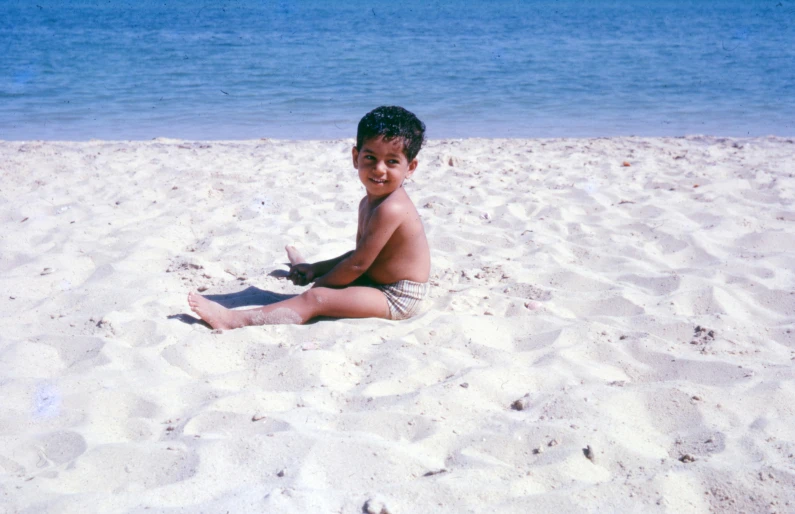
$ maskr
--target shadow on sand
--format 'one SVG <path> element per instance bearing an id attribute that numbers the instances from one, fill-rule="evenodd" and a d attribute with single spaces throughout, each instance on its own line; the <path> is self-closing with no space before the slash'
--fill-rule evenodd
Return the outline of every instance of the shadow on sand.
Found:
<path id="1" fill-rule="evenodd" d="M 289 294 L 275 293 L 251 286 L 239 292 L 225 294 L 203 295 L 206 298 L 230 309 L 241 307 L 259 307 L 279 302 L 297 296 L 294 294 Z M 169 315 L 167 319 L 174 319 L 190 325 L 198 323 L 205 324 L 202 320 L 190 314 L 182 313 L 181 314 Z"/>

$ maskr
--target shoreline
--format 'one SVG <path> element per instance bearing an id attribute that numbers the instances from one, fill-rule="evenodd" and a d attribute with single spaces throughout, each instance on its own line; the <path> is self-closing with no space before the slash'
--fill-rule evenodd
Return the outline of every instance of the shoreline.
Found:
<path id="1" fill-rule="evenodd" d="M 583 136 L 561 137 L 556 136 L 542 137 L 453 137 L 429 138 L 427 142 L 460 141 L 537 141 L 559 140 L 574 141 L 614 140 L 626 139 L 655 140 L 682 140 L 705 139 L 720 140 L 724 139 L 739 140 L 772 139 L 795 140 L 795 135 L 783 135 L 773 134 L 750 136 L 738 136 L 715 134 L 691 133 L 693 134 L 659 136 L 625 135 L 599 136 Z M 53 139 L 12 139 L 8 140 L 0 139 L 0 144 L 21 144 L 25 143 L 56 144 L 120 143 L 137 144 L 158 142 L 163 143 L 235 143 L 276 142 L 325 143 L 352 140 L 356 137 L 302 139 L 265 137 L 240 139 L 202 139 L 159 137 L 148 139 L 110 139 L 92 138 L 83 140 Z"/>
<path id="2" fill-rule="evenodd" d="M 439 512 L 552 510 L 788 511 L 795 508 L 795 451 L 791 407 L 795 401 L 795 197 L 793 138 L 696 136 L 664 137 L 430 140 L 419 154 L 420 166 L 406 188 L 423 220 L 432 252 L 431 308 L 411 321 L 323 320 L 303 326 L 252 327 L 218 334 L 192 321 L 185 297 L 189 289 L 229 298 L 237 305 L 254 305 L 303 290 L 282 279 L 286 244 L 295 244 L 312 261 L 340 254 L 353 246 L 361 187 L 349 159 L 353 138 L 324 141 L 284 140 L 0 141 L 0 241 L 5 254 L 0 264 L 3 377 L 0 392 L 7 403 L 0 425 L 0 489 L 10 510 L 168 512 L 174 509 L 287 512 L 361 512 L 367 501 L 393 512 Z"/>

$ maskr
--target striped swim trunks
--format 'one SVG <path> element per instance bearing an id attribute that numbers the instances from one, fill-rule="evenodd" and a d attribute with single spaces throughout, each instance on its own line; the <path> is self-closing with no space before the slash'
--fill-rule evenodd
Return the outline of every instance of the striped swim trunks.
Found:
<path id="1" fill-rule="evenodd" d="M 382 291 L 386 298 L 389 309 L 389 319 L 394 320 L 404 320 L 409 318 L 416 314 L 421 308 L 424 300 L 427 296 L 429 291 L 429 283 L 420 283 L 407 280 L 403 280 L 390 284 L 373 284 L 372 286 Z"/>

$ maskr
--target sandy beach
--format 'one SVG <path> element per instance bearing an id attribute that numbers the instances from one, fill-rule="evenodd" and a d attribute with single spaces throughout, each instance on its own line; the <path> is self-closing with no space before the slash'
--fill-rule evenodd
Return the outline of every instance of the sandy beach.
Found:
<path id="1" fill-rule="evenodd" d="M 294 244 L 311 260 L 329 259 L 354 247 L 357 203 L 364 192 L 349 157 L 353 140 L 295 141 L 0 142 L 0 399 L 0 513 L 86 513 L 268 512 L 272 513 L 795 512 L 795 140 L 778 137 L 745 139 L 691 136 L 682 138 L 474 139 L 430 141 L 419 155 L 420 165 L 406 188 L 421 213 L 432 252 L 431 306 L 412 320 L 320 320 L 304 326 L 278 325 L 215 333 L 191 314 L 185 297 L 192 289 L 233 306 L 261 305 L 303 291 L 286 280 L 285 245 Z"/>

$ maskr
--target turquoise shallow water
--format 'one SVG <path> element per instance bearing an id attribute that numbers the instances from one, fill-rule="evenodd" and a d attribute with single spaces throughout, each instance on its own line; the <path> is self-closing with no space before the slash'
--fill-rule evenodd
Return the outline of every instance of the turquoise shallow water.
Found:
<path id="1" fill-rule="evenodd" d="M 0 139 L 147 139 L 160 136 L 197 139 L 288 138 L 308 139 L 352 137 L 358 118 L 375 105 L 399 103 L 426 120 L 431 137 L 512 137 L 711 134 L 745 136 L 795 135 L 795 1 L 525 1 L 464 2 L 456 1 L 240 2 L 69 2 L 0 0 Z"/>

